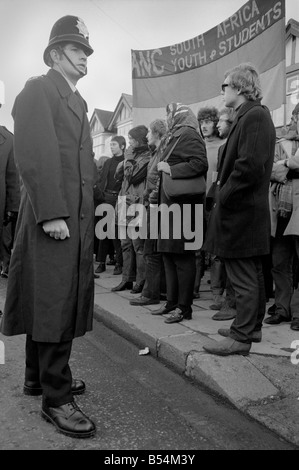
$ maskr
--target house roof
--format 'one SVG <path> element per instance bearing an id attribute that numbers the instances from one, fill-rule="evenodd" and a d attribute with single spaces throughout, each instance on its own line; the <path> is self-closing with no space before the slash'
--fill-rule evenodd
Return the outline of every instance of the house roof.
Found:
<path id="1" fill-rule="evenodd" d="M 290 35 L 296 36 L 299 37 L 299 22 L 293 19 L 290 19 L 287 24 L 286 27 L 286 39 L 288 39 Z"/>
<path id="2" fill-rule="evenodd" d="M 100 122 L 104 129 L 105 130 L 109 129 L 108 128 L 108 125 L 114 113 L 111 111 L 104 110 L 96 108 L 95 107 L 91 120 L 91 122 L 94 116 L 95 115 Z"/>
<path id="3" fill-rule="evenodd" d="M 117 104 L 114 112 L 108 125 L 108 130 L 112 130 L 114 127 L 116 119 L 120 111 L 122 105 L 127 106 L 132 112 L 132 95 L 122 93 L 120 98 Z"/>

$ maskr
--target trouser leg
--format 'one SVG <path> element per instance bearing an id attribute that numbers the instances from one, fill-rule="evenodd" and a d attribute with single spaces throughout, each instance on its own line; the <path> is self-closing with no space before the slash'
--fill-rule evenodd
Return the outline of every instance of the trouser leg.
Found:
<path id="1" fill-rule="evenodd" d="M 146 254 L 144 255 L 145 269 L 145 283 L 142 294 L 146 297 L 159 300 L 160 296 L 161 274 L 161 265 L 162 263 L 161 254 L 156 252 L 157 253 Z M 147 239 L 145 243 L 147 243 Z"/>
<path id="2" fill-rule="evenodd" d="M 72 381 L 72 375 L 69 365 L 69 361 L 72 345 L 72 341 L 66 341 L 68 342 L 54 343 L 44 343 L 38 342 L 39 363 L 40 373 L 40 381 L 43 391 L 43 403 L 48 406 L 53 407 L 57 407 L 70 402 L 73 401 L 73 396 L 71 391 Z"/>
<path id="3" fill-rule="evenodd" d="M 299 287 L 298 284 L 296 288 L 293 292 L 290 305 L 292 319 L 299 319 Z M 294 236 L 294 243 L 297 259 L 298 261 L 299 259 L 299 236 Z"/>
<path id="4" fill-rule="evenodd" d="M 251 343 L 251 338 L 252 334 L 258 327 L 261 328 L 262 319 L 264 319 L 266 302 L 264 281 L 262 267 L 261 259 L 253 256 L 252 258 L 234 259 L 224 259 L 226 271 L 235 293 L 237 315 L 230 328 L 230 336 L 235 340 L 246 343 Z"/>
<path id="5" fill-rule="evenodd" d="M 272 274 L 275 286 L 275 298 L 276 312 L 285 317 L 289 317 L 290 313 L 290 304 L 293 292 L 293 260 L 295 252 L 292 237 L 280 235 L 273 239 L 272 250 Z"/>
<path id="6" fill-rule="evenodd" d="M 177 305 L 178 302 L 178 292 L 179 290 L 177 273 L 176 266 L 172 258 L 172 254 L 167 254 L 163 253 L 163 259 L 165 271 L 166 284 L 167 296 L 167 301 Z"/>
<path id="7" fill-rule="evenodd" d="M 104 238 L 106 239 L 99 240 L 98 247 L 98 249 L 96 261 L 103 263 L 106 263 L 107 256 L 109 251 L 110 241 L 108 238 Z"/>
<path id="8" fill-rule="evenodd" d="M 121 239 L 121 244 L 123 260 L 122 279 L 122 281 L 127 282 L 131 282 L 135 281 L 136 277 L 136 259 L 132 241 L 130 237 L 125 237 L 127 238 Z"/>
<path id="9" fill-rule="evenodd" d="M 120 239 L 117 238 L 117 227 L 116 225 L 116 229 L 115 234 L 116 232 L 116 237 L 113 241 L 115 252 L 115 260 L 117 265 L 123 266 L 123 259 L 122 252 L 121 243 Z"/>
<path id="10" fill-rule="evenodd" d="M 133 248 L 135 253 L 136 263 L 136 284 L 141 285 L 143 285 L 145 281 L 145 264 L 143 254 L 144 244 L 145 240 L 140 238 L 139 238 L 132 240 L 133 244 Z"/>
<path id="11" fill-rule="evenodd" d="M 40 385 L 39 360 L 38 347 L 37 343 L 33 341 L 31 335 L 26 335 L 25 352 L 25 383 L 32 382 L 37 385 Z"/>
<path id="12" fill-rule="evenodd" d="M 72 345 L 72 341 L 57 343 L 46 343 L 33 341 L 31 336 L 27 334 L 25 347 L 26 355 L 25 382 L 33 382 L 36 387 L 39 383 L 43 390 L 43 402 L 48 406 L 56 407 L 70 402 L 74 399 L 71 391 L 72 379 L 72 375 L 69 365 L 69 361 Z"/>
<path id="13" fill-rule="evenodd" d="M 226 282 L 226 272 L 225 270 L 223 261 L 217 256 L 212 254 L 211 257 L 211 268 L 210 272 L 211 286 L 211 290 L 214 296 L 215 295 L 221 295 L 224 293 Z"/>
<path id="14" fill-rule="evenodd" d="M 178 254 L 174 255 L 175 257 L 179 290 L 178 301 L 180 307 L 191 307 L 193 300 L 193 291 L 196 274 L 196 270 L 195 253 L 191 251 L 182 254 Z"/>

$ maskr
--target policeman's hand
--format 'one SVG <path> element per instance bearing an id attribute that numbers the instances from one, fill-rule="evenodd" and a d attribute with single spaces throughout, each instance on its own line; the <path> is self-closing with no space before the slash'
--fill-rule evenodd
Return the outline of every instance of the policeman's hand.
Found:
<path id="1" fill-rule="evenodd" d="M 162 171 L 168 174 L 171 174 L 170 167 L 168 163 L 163 161 L 162 161 L 158 163 L 157 166 L 158 171 Z"/>
<path id="2" fill-rule="evenodd" d="M 70 237 L 70 235 L 68 227 L 64 219 L 52 219 L 54 220 L 47 221 L 42 224 L 43 229 L 45 233 L 49 235 L 51 237 L 56 239 L 57 240 L 63 240 Z"/>

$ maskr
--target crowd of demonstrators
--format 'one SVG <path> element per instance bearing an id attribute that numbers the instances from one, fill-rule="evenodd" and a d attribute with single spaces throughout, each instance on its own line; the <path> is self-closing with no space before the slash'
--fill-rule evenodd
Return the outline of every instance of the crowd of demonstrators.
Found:
<path id="1" fill-rule="evenodd" d="M 222 88 L 222 93 L 225 106 L 234 108 L 236 116 L 230 130 L 224 149 L 217 179 L 219 191 L 210 215 L 204 248 L 209 252 L 217 255 L 224 261 L 226 272 L 235 293 L 236 307 L 236 316 L 229 329 L 221 329 L 217 331 L 226 339 L 203 347 L 207 352 L 218 355 L 249 354 L 252 341 L 260 341 L 262 324 L 265 315 L 266 299 L 261 257 L 270 252 L 270 222 L 268 193 L 274 157 L 275 143 L 275 128 L 269 110 L 261 104 L 262 92 L 258 73 L 252 64 L 241 64 L 226 73 Z"/>
<path id="2" fill-rule="evenodd" d="M 87 57 L 94 52 L 89 43 L 88 31 L 82 19 L 75 16 L 67 15 L 57 21 L 51 31 L 49 41 L 43 56 L 45 64 L 50 68 L 47 74 L 29 79 L 15 101 L 12 112 L 14 120 L 14 154 L 21 181 L 21 199 L 14 244 L 9 270 L 6 299 L 0 332 L 8 336 L 26 334 L 24 393 L 29 396 L 42 395 L 42 417 L 68 436 L 85 438 L 93 436 L 96 431 L 95 424 L 80 409 L 74 399 L 74 395 L 84 393 L 86 384 L 80 379 L 73 379 L 69 363 L 73 340 L 91 330 L 94 305 L 93 252 L 94 232 L 94 209 L 93 192 L 95 172 L 91 137 L 86 104 L 76 88 L 77 81 L 87 74 Z"/>
<path id="3" fill-rule="evenodd" d="M 285 322 L 291 322 L 291 329 L 299 331 L 299 297 L 298 280 L 296 274 L 299 256 L 299 221 L 298 217 L 299 199 L 299 118 L 299 105 L 296 105 L 292 113 L 291 123 L 287 133 L 281 138 L 277 139 L 273 169 L 271 176 L 270 198 L 271 216 L 272 254 L 272 271 L 275 287 L 275 299 L 274 306 L 267 311 L 270 315 L 265 321 L 266 324 L 275 325 Z"/>
<path id="4" fill-rule="evenodd" d="M 132 129 L 129 148 L 124 163 L 119 165 L 116 176 L 123 183 L 119 195 L 126 195 L 126 205 L 142 202 L 147 210 L 147 239 L 132 240 L 129 232 L 121 247 L 126 250 L 126 266 L 121 283 L 113 291 L 131 289 L 136 279 L 136 284 L 131 293 L 141 292 L 141 296 L 130 301 L 132 306 L 158 305 L 166 289 L 167 302 L 158 310 L 151 311 L 153 315 L 172 313 L 165 321 L 170 324 L 192 317 L 192 299 L 199 296 L 200 282 L 205 270 L 206 258 L 210 257 L 210 280 L 214 303 L 209 308 L 217 311 L 211 318 L 217 321 L 233 320 L 231 328 L 226 330 L 220 329 L 220 333 L 227 338 L 212 349 L 215 354 L 247 354 L 252 341 L 261 341 L 261 329 L 264 318 L 266 301 L 275 294 L 275 303 L 269 310 L 268 325 L 291 321 L 291 329 L 299 330 L 299 294 L 297 270 L 298 262 L 298 241 L 296 183 L 299 178 L 299 159 L 298 104 L 293 112 L 292 121 L 287 133 L 275 143 L 274 126 L 267 107 L 261 105 L 262 94 L 257 69 L 251 64 L 242 64 L 226 73 L 222 89 L 224 108 L 206 107 L 199 110 L 196 119 L 189 107 L 179 103 L 171 103 L 166 107 L 167 121 L 156 119 L 147 128 L 142 125 Z M 205 216 L 203 220 L 205 241 L 202 248 L 191 252 L 183 249 L 185 239 L 174 240 L 170 232 L 169 240 L 150 238 L 150 211 L 164 203 L 169 206 L 178 201 L 168 200 L 163 189 L 163 173 L 170 173 L 172 178 L 191 178 L 188 169 L 193 168 L 192 157 L 203 163 L 203 153 L 206 157 L 207 190 L 206 197 L 188 201 L 193 208 L 195 203 L 203 203 Z M 275 213 L 278 217 L 272 223 L 271 238 L 269 230 L 270 211 L 266 191 L 270 184 L 269 167 L 272 171 L 271 177 L 270 198 L 275 205 L 275 211 L 271 210 L 272 220 Z M 182 133 L 187 138 L 168 154 L 171 145 Z M 147 154 L 142 170 L 136 157 Z M 196 137 L 198 147 L 196 151 L 190 134 Z M 139 141 L 141 129 L 143 142 Z"/>
<path id="5" fill-rule="evenodd" d="M 18 215 L 20 200 L 20 185 L 19 176 L 14 159 L 13 144 L 13 136 L 4 126 L 0 126 L 0 255 L 1 277 L 7 278 L 8 277 L 11 255 L 14 242 L 15 228 Z"/>
<path id="6" fill-rule="evenodd" d="M 146 237 L 144 245 L 145 281 L 141 296 L 130 301 L 130 305 L 141 306 L 159 304 L 161 296 L 166 293 L 166 286 L 164 265 L 161 253 L 157 251 L 157 246 L 156 239 L 151 237 L 151 214 L 156 215 L 155 209 L 158 204 L 158 197 L 157 182 L 159 178 L 159 174 L 157 166 L 162 157 L 166 142 L 167 126 L 165 120 L 159 119 L 155 119 L 149 126 L 147 137 L 149 146 L 152 153 L 152 157 L 148 165 L 147 170 L 146 184 L 145 188 L 143 201 L 146 208 L 146 220 L 147 226 Z"/>
<path id="7" fill-rule="evenodd" d="M 145 240 L 141 237 L 134 237 L 136 227 L 139 226 L 140 221 L 135 219 L 135 213 L 134 208 L 136 204 L 143 205 L 145 185 L 146 185 L 147 167 L 150 160 L 152 158 L 147 139 L 148 129 L 145 125 L 141 125 L 133 128 L 129 131 L 129 147 L 127 152 L 125 152 L 125 159 L 117 167 L 115 176 L 117 180 L 121 181 L 121 189 L 119 193 L 119 202 L 116 206 L 118 228 L 120 231 L 121 244 L 123 261 L 122 280 L 116 287 L 112 288 L 114 292 L 132 289 L 130 292 L 135 294 L 141 293 L 145 282 L 145 264 L 143 254 Z M 133 281 L 137 281 L 136 282 L 133 288 Z M 131 214 L 130 207 L 133 209 Z"/>
<path id="8" fill-rule="evenodd" d="M 94 197 L 96 206 L 102 203 L 110 204 L 111 206 L 115 208 L 122 182 L 114 178 L 117 166 L 124 161 L 124 154 L 126 147 L 126 139 L 122 136 L 115 136 L 110 140 L 110 145 L 112 156 L 111 158 L 107 157 L 99 174 L 95 187 Z M 122 270 L 123 262 L 121 242 L 118 236 L 117 226 L 115 226 L 115 231 L 113 239 L 107 237 L 98 241 L 98 246 L 96 254 L 96 260 L 99 264 L 95 271 L 96 274 L 103 273 L 106 269 L 106 262 L 108 254 L 111 253 L 111 243 L 113 249 L 112 253 L 115 258 L 115 267 L 113 273 L 115 275 L 122 274 Z"/>

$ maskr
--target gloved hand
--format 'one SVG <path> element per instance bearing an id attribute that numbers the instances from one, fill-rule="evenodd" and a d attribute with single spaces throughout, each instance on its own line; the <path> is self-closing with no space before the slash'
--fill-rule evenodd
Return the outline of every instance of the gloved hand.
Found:
<path id="1" fill-rule="evenodd" d="M 286 176 L 289 170 L 286 166 L 285 167 L 282 161 L 280 162 L 274 163 L 271 175 L 271 181 L 282 183 L 286 181 Z"/>

